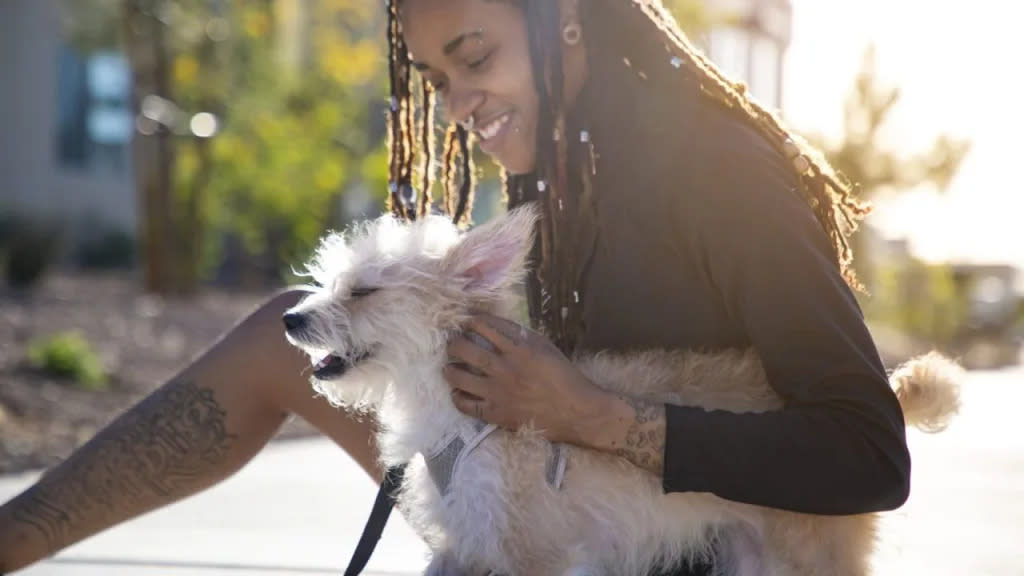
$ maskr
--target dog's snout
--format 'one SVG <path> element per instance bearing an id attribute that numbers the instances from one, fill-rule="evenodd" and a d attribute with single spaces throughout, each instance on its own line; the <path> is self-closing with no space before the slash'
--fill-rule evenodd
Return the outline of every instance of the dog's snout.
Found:
<path id="1" fill-rule="evenodd" d="M 304 314 L 293 312 L 289 312 L 284 314 L 282 318 L 287 331 L 295 331 L 304 328 L 308 322 L 307 318 Z"/>

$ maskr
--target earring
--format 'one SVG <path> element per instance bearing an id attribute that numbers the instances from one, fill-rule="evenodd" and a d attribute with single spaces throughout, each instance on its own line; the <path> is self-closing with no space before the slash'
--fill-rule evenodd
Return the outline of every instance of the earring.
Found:
<path id="1" fill-rule="evenodd" d="M 472 132 L 474 128 L 475 124 L 475 115 L 471 114 L 466 122 L 459 122 L 459 124 L 464 130 L 468 132 Z"/>
<path id="2" fill-rule="evenodd" d="M 562 33 L 563 41 L 570 46 L 575 46 L 581 41 L 581 30 L 579 24 L 573 23 L 569 23 L 563 27 Z"/>

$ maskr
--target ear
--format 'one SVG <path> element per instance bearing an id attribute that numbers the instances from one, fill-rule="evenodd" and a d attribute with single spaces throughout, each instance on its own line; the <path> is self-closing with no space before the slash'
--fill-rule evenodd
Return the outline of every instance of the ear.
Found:
<path id="1" fill-rule="evenodd" d="M 444 257 L 443 268 L 450 277 L 470 291 L 485 292 L 495 291 L 520 281 L 526 265 L 526 259 L 531 249 L 535 224 L 538 218 L 536 208 L 528 204 L 467 232 L 459 242 L 452 247 Z"/>

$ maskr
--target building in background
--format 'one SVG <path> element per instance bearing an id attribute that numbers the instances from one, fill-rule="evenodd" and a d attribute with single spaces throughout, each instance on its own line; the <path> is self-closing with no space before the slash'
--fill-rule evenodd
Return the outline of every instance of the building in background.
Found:
<path id="1" fill-rule="evenodd" d="M 712 25 L 703 42 L 707 56 L 732 78 L 745 82 L 753 96 L 762 104 L 773 110 L 781 109 L 783 89 L 783 65 L 786 51 L 791 43 L 792 7 L 789 0 L 704 0 Z"/>
<path id="2" fill-rule="evenodd" d="M 130 75 L 127 61 L 117 52 L 103 52 L 82 56 L 63 41 L 59 8 L 57 0 L 5 0 L 0 3 L 0 151 L 0 214 L 23 214 L 61 224 L 65 231 L 75 236 L 114 233 L 134 234 L 136 214 L 130 151 L 133 122 L 130 106 Z"/>

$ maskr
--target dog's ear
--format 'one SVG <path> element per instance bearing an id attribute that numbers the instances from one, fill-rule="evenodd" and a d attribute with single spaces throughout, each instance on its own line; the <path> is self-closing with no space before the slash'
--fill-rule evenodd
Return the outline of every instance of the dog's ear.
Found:
<path id="1" fill-rule="evenodd" d="M 471 230 L 444 256 L 443 266 L 446 272 L 464 285 L 467 290 L 480 291 L 493 291 L 520 281 L 532 243 L 534 227 L 537 220 L 536 210 L 530 205 L 525 205 Z"/>

